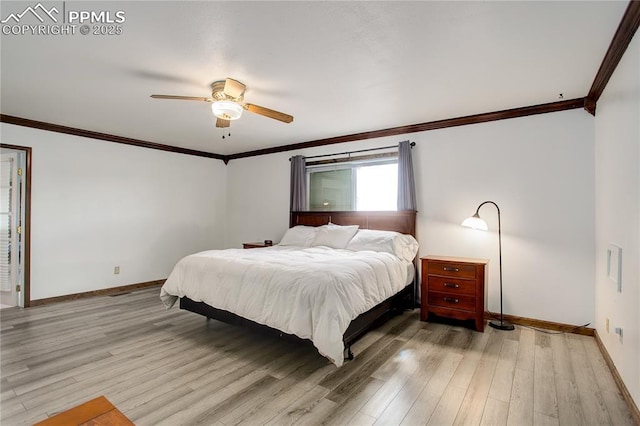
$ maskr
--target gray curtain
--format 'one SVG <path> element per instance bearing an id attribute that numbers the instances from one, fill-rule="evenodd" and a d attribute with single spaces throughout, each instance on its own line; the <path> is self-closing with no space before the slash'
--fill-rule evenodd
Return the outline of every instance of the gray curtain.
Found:
<path id="1" fill-rule="evenodd" d="M 398 183 L 397 206 L 398 210 L 417 210 L 416 196 L 415 191 L 415 184 L 411 150 L 411 146 L 409 141 L 404 141 L 399 143 L 398 148 Z"/>
<path id="2" fill-rule="evenodd" d="M 303 211 L 307 209 L 307 195 L 306 172 L 306 165 L 305 156 L 298 155 L 291 158 L 290 205 L 290 211 Z"/>

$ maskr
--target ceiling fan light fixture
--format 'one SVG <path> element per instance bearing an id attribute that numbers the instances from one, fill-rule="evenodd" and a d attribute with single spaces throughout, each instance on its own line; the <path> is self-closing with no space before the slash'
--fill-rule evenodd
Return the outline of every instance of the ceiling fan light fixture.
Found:
<path id="1" fill-rule="evenodd" d="M 240 119 L 243 113 L 243 110 L 285 123 L 291 123 L 293 120 L 293 116 L 278 111 L 253 104 L 243 102 L 246 87 L 243 83 L 230 78 L 229 79 L 216 81 L 211 84 L 211 97 L 202 97 L 154 94 L 150 96 L 155 99 L 183 100 L 207 102 L 211 103 L 212 112 L 217 118 L 215 127 L 224 128 L 230 127 L 230 121 Z"/>
<path id="2" fill-rule="evenodd" d="M 221 119 L 228 120 L 235 120 L 240 118 L 243 111 L 243 107 L 235 102 L 226 100 L 216 101 L 212 103 L 212 111 L 215 116 Z"/>

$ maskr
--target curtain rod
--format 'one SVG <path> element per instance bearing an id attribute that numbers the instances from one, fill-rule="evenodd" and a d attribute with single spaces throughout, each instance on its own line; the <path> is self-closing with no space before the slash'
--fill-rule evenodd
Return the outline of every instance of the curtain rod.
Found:
<path id="1" fill-rule="evenodd" d="M 343 152 L 330 154 L 310 156 L 306 156 L 305 159 L 309 159 L 325 157 L 344 155 L 350 155 L 350 154 L 366 152 L 380 150 L 394 148 L 396 148 L 400 145 L 394 145 L 390 146 L 381 147 L 366 149 L 350 151 Z M 411 142 L 409 146 L 413 147 L 417 144 L 415 142 Z"/>

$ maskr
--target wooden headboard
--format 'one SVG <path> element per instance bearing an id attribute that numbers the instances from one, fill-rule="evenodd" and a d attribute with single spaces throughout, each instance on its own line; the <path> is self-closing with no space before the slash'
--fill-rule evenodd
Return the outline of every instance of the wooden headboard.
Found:
<path id="1" fill-rule="evenodd" d="M 362 229 L 369 229 L 395 231 L 404 234 L 409 234 L 416 237 L 416 211 L 292 211 L 290 214 L 290 227 L 298 225 L 315 226 L 319 226 L 331 223 L 339 225 L 358 225 Z"/>

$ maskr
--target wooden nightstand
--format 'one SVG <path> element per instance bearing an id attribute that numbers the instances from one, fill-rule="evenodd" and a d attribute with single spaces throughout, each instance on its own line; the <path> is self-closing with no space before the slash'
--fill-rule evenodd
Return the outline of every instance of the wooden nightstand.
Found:
<path id="1" fill-rule="evenodd" d="M 269 247 L 273 245 L 273 243 L 267 244 L 267 243 L 263 241 L 264 242 L 257 242 L 243 243 L 243 249 L 260 248 Z"/>
<path id="2" fill-rule="evenodd" d="M 476 331 L 484 332 L 484 314 L 486 307 L 485 283 L 488 276 L 488 260 L 481 259 L 435 256 L 421 257 L 422 266 L 421 285 L 421 320 L 425 322 L 430 314 L 461 320 L 474 320 Z"/>

